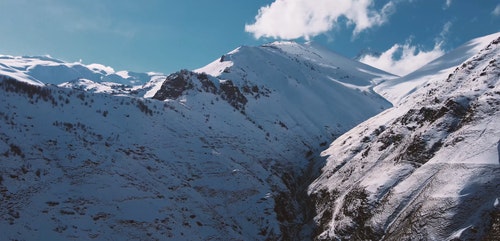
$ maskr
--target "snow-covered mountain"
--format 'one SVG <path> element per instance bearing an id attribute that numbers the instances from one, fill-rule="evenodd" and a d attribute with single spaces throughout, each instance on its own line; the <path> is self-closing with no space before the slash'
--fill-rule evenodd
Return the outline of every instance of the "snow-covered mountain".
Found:
<path id="1" fill-rule="evenodd" d="M 148 72 L 150 73 L 140 73 L 128 71 L 116 71 L 111 67 L 100 64 L 93 64 L 85 65 L 79 62 L 69 63 L 47 56 L 18 56 L 0 55 L 0 74 L 11 77 L 30 84 L 37 85 L 53 84 L 62 87 L 80 89 L 89 92 L 116 94 L 129 94 L 142 96 L 147 92 L 155 88 L 159 81 L 163 81 L 166 76 L 160 73 Z"/>
<path id="2" fill-rule="evenodd" d="M 400 78 L 392 79 L 378 85 L 374 88 L 376 92 L 382 95 L 392 103 L 396 105 L 407 96 L 423 86 L 430 81 L 438 81 L 446 78 L 454 69 L 486 47 L 489 43 L 500 36 L 499 32 L 487 36 L 476 38 L 440 57 L 434 60 L 422 67 L 407 75 Z"/>
<path id="3" fill-rule="evenodd" d="M 314 200 L 317 213 L 315 219 L 317 223 L 316 236 L 318 240 L 467 240 L 498 240 L 500 236 L 500 167 L 499 163 L 500 145 L 500 33 L 474 40 L 402 78 L 385 82 L 375 88 L 394 102 L 396 106 L 364 122 L 338 138 L 321 154 L 328 159 L 320 177 L 309 186 L 309 192 Z"/>
<path id="4" fill-rule="evenodd" d="M 194 71 L 182 70 L 171 75 L 120 73 L 101 65 L 86 66 L 76 63 L 70 64 L 47 57 L 0 57 L 0 228 L 4 239 L 47 240 L 328 240 L 334 239 L 374 240 L 495 238 L 500 232 L 498 141 L 499 131 L 499 52 L 497 34 L 477 39 L 407 76 L 400 78 L 338 55 L 312 43 L 277 42 L 257 47 L 243 46 Z M 129 84 L 130 77 L 149 81 L 143 84 Z"/>
<path id="5" fill-rule="evenodd" d="M 241 47 L 195 72 L 185 70 L 169 75 L 161 85 L 155 80 L 134 91 L 145 94 L 107 94 L 111 91 L 94 91 L 92 85 L 101 90 L 104 81 L 81 77 L 68 88 L 44 84 L 24 69 L 2 61 L 0 120 L 0 149 L 2 164 L 0 170 L 0 229 L 6 239 L 52 240 L 71 239 L 223 240 L 304 239 L 312 234 L 312 216 L 307 208 L 306 188 L 323 162 L 317 155 L 331 141 L 360 122 L 390 107 L 390 103 L 372 91 L 372 87 L 383 78 L 393 78 L 387 73 L 342 57 L 316 46 L 284 42 L 279 42 L 257 47 Z"/>

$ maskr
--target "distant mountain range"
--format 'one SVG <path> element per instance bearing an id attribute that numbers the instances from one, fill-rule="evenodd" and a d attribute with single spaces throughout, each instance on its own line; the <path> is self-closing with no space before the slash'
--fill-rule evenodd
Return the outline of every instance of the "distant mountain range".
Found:
<path id="1" fill-rule="evenodd" d="M 499 33 L 473 40 L 405 77 L 399 77 L 336 54 L 314 44 L 276 42 L 256 47 L 242 46 L 197 70 L 182 70 L 169 75 L 120 71 L 98 64 L 67 63 L 48 57 L 26 57 L 0 56 L 0 217 L 0 227 L 6 240 L 130 240 L 344 240 L 465 239 L 496 238 L 500 234 L 498 141 L 499 137 Z"/>

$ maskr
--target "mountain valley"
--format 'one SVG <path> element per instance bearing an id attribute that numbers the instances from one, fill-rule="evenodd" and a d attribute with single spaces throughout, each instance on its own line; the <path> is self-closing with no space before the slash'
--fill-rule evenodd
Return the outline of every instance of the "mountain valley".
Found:
<path id="1" fill-rule="evenodd" d="M 313 43 L 276 42 L 256 47 L 243 45 L 197 70 L 181 70 L 169 75 L 120 71 L 105 66 L 68 63 L 48 57 L 0 56 L 0 218 L 0 229 L 7 240 L 395 240 L 430 239 L 438 240 L 497 239 L 500 234 L 499 174 L 500 102 L 500 33 L 473 40 L 406 76 L 399 77 L 334 53 Z"/>

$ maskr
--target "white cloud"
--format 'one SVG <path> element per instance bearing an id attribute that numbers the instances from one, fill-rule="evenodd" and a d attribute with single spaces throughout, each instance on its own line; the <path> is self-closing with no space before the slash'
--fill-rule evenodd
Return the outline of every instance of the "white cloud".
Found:
<path id="1" fill-rule="evenodd" d="M 492 12 L 492 15 L 496 16 L 500 16 L 500 4 L 498 4 Z"/>
<path id="2" fill-rule="evenodd" d="M 443 46 L 452 26 L 452 22 L 448 21 L 443 26 L 442 30 L 435 39 L 435 44 L 433 50 L 424 51 L 419 47 L 411 44 L 411 38 L 404 44 L 395 44 L 389 49 L 384 52 L 379 56 L 364 55 L 360 60 L 361 62 L 397 75 L 403 76 L 412 72 L 423 66 L 433 60 L 443 55 L 445 52 L 442 47 Z"/>
<path id="3" fill-rule="evenodd" d="M 453 24 L 452 23 L 450 20 L 443 25 L 443 28 L 439 35 L 436 39 L 436 43 L 442 44 L 447 37 Z"/>
<path id="4" fill-rule="evenodd" d="M 446 0 L 444 9 L 446 9 L 450 7 L 452 3 L 452 0 Z"/>
<path id="5" fill-rule="evenodd" d="M 403 76 L 412 72 L 423 66 L 433 60 L 441 56 L 445 53 L 442 49 L 440 43 L 436 44 L 432 50 L 426 51 L 421 50 L 419 47 L 411 45 L 411 41 L 404 44 L 396 44 L 384 52 L 378 57 L 367 55 L 361 58 L 360 61 L 364 63 L 372 66 L 400 76 Z M 399 54 L 400 58 L 396 58 Z"/>
<path id="6" fill-rule="evenodd" d="M 245 25 L 245 31 L 253 34 L 255 38 L 268 37 L 286 39 L 291 39 L 302 38 L 308 39 L 333 29 L 337 24 L 340 18 L 344 17 L 348 22 L 349 25 L 354 25 L 353 35 L 356 35 L 365 30 L 375 26 L 379 26 L 387 22 L 388 16 L 392 14 L 395 10 L 395 4 L 391 0 L 379 11 L 374 10 L 374 0 L 317 0 L 313 1 L 309 0 L 276 0 L 272 4 L 260 8 L 253 24 L 249 24 Z"/>

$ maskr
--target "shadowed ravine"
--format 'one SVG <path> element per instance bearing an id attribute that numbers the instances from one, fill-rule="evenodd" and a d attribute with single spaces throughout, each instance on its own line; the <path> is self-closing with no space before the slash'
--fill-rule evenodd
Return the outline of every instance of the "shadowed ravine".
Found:
<path id="1" fill-rule="evenodd" d="M 308 195 L 308 186 L 320 175 L 321 169 L 324 165 L 325 158 L 319 157 L 319 152 L 314 152 L 308 159 L 309 165 L 300 172 L 285 172 L 281 178 L 286 186 L 287 190 L 278 191 L 274 198 L 275 202 L 275 211 L 280 222 L 282 236 L 279 240 L 313 240 L 317 226 L 313 219 L 317 215 L 316 211 L 315 200 Z"/>

